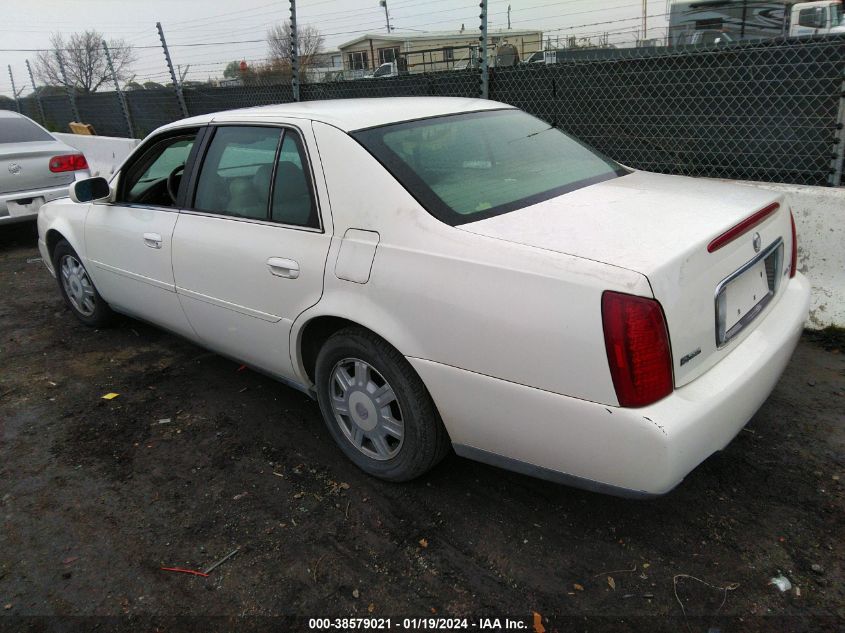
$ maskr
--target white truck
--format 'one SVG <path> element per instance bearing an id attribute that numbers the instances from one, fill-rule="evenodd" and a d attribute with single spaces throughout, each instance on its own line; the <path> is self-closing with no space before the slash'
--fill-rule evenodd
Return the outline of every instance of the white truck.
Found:
<path id="1" fill-rule="evenodd" d="M 845 25 L 842 0 L 828 0 L 808 2 L 797 2 L 793 0 L 673 0 L 670 9 L 669 45 L 720 44 L 744 40 L 752 40 L 786 36 L 793 37 L 845 33 Z"/>

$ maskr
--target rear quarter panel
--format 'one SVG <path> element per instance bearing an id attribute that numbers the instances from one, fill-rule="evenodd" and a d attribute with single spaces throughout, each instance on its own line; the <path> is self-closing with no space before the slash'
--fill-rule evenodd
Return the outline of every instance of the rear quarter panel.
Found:
<path id="1" fill-rule="evenodd" d="M 323 300 L 300 317 L 293 326 L 294 350 L 303 326 L 315 316 L 330 315 L 351 319 L 378 333 L 407 357 L 428 360 L 517 383 L 597 402 L 616 404 L 605 353 L 600 306 L 602 292 L 607 289 L 651 296 L 645 276 L 621 268 L 473 234 L 444 224 L 430 216 L 384 168 L 350 136 L 331 126 L 315 122 L 314 127 L 329 194 L 335 234 L 329 254 Z M 380 236 L 368 284 L 340 280 L 333 274 L 341 239 L 348 228 L 376 231 Z"/>

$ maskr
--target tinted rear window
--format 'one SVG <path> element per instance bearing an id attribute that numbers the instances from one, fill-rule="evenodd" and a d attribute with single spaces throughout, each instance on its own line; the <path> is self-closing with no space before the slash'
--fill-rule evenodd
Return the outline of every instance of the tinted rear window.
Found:
<path id="1" fill-rule="evenodd" d="M 554 127 L 519 110 L 508 109 L 453 115 L 379 127 L 353 133 L 354 137 L 377 158 L 432 215 L 449 224 L 455 225 L 475 221 L 531 205 L 583 187 L 626 174 L 627 170 Z"/>
<path id="2" fill-rule="evenodd" d="M 0 119 L 0 144 L 11 143 L 47 141 L 54 140 L 53 137 L 28 119 L 15 117 L 4 117 Z"/>

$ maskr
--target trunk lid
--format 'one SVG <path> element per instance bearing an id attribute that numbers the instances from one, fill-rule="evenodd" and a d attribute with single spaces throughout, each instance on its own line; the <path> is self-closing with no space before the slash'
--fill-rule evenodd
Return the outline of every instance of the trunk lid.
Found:
<path id="1" fill-rule="evenodd" d="M 791 237 L 789 213 L 780 196 L 769 191 L 706 180 L 639 172 L 587 187 L 519 210 L 458 227 L 477 234 L 577 256 L 632 270 L 646 276 L 666 316 L 672 350 L 676 388 L 689 382 L 715 364 L 759 323 L 759 319 L 781 296 L 777 291 L 761 306 L 770 285 L 779 287 L 788 268 Z M 730 228 L 774 202 L 781 206 L 757 225 L 714 252 L 708 252 L 708 244 Z M 733 331 L 741 331 L 724 344 L 717 341 L 717 309 L 722 311 L 723 329 L 729 333 L 732 326 L 748 315 Z M 731 281 L 725 281 L 757 257 L 761 260 Z M 769 246 L 777 254 L 762 260 Z M 752 238 L 756 232 L 761 236 L 756 250 Z M 720 283 L 724 291 L 717 302 Z"/>
<path id="2" fill-rule="evenodd" d="M 37 142 L 27 142 L 0 144 L 0 194 L 8 194 L 18 192 L 26 193 L 34 190 L 58 187 L 74 181 L 74 171 L 54 173 L 49 170 L 49 160 L 56 155 L 80 153 L 59 141 L 39 141 Z"/>

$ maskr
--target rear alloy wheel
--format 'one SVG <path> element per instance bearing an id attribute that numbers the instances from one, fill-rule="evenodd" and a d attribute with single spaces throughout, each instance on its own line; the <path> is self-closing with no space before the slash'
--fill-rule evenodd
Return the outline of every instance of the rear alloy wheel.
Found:
<path id="1" fill-rule="evenodd" d="M 350 460 L 367 473 L 390 481 L 408 481 L 428 471 L 445 456 L 449 447 L 448 437 L 431 398 L 421 380 L 404 357 L 385 341 L 363 328 L 351 327 L 338 332 L 325 343 L 318 356 L 315 370 L 318 399 L 325 422 L 334 439 Z"/>
<path id="2" fill-rule="evenodd" d="M 380 373 L 365 361 L 357 358 L 346 358 L 337 363 L 331 373 L 330 404 L 335 421 L 347 439 L 364 455 L 372 459 L 384 461 L 396 456 L 401 448 L 404 435 L 404 425 L 402 412 L 393 389 Z"/>
<path id="3" fill-rule="evenodd" d="M 53 255 L 53 262 L 61 295 L 76 317 L 84 324 L 93 327 L 101 327 L 109 323 L 115 315 L 99 294 L 90 277 L 79 257 L 67 241 L 63 240 L 56 245 Z"/>

